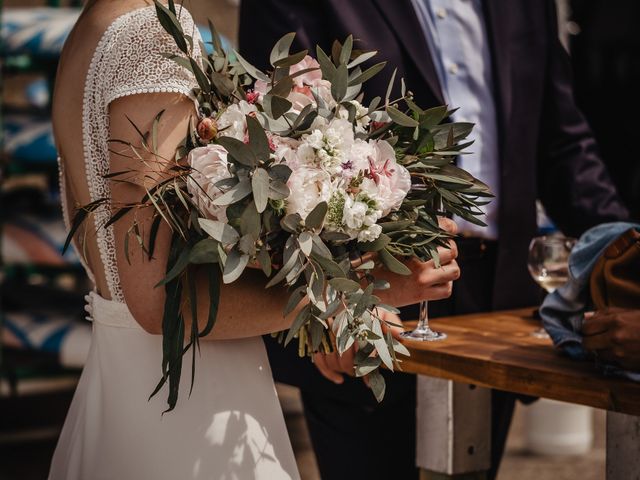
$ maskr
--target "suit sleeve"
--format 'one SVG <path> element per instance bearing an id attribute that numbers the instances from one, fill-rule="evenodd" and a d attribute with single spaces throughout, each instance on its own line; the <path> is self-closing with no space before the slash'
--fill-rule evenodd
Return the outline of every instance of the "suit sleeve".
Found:
<path id="1" fill-rule="evenodd" d="M 547 1 L 548 46 L 549 50 L 544 103 L 541 121 L 540 155 L 538 166 L 539 196 L 552 219 L 564 233 L 577 236 L 592 226 L 605 222 L 628 219 L 629 212 L 619 197 L 617 191 L 599 154 L 596 142 L 586 120 L 574 102 L 570 59 L 558 38 L 557 20 L 554 1 Z"/>
<path id="2" fill-rule="evenodd" d="M 326 27 L 325 2 L 320 0 L 242 0 L 240 12 L 239 43 L 239 51 L 245 58 L 256 66 L 264 70 L 269 69 L 269 54 L 274 44 L 284 35 L 295 31 L 296 35 L 291 52 L 306 49 L 315 57 L 315 46 L 318 42 L 324 46 L 326 42 Z"/>

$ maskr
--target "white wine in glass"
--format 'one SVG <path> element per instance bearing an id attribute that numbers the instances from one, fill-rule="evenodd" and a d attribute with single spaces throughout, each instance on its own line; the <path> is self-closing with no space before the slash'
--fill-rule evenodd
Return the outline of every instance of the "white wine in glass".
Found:
<path id="1" fill-rule="evenodd" d="M 559 235 L 534 237 L 529 246 L 528 267 L 529 271 L 534 280 L 549 294 L 567 282 L 569 278 L 569 257 L 571 252 L 577 241 L 576 239 Z M 549 338 L 543 328 L 533 333 L 533 336 L 540 338 Z"/>

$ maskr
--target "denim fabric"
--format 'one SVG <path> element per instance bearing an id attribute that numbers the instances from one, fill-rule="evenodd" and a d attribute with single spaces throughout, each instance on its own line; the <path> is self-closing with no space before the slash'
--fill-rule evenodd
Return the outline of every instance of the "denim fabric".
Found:
<path id="1" fill-rule="evenodd" d="M 607 246 L 630 228 L 640 229 L 640 224 L 621 222 L 615 222 L 598 225 L 584 233 L 572 251 L 569 261 L 569 281 L 546 297 L 540 309 L 544 327 L 551 337 L 555 345 L 574 358 L 583 360 L 588 358 L 588 354 L 582 346 L 582 327 L 585 312 L 593 308 L 590 297 L 589 286 L 590 275 L 598 259 Z M 605 373 L 623 375 L 635 381 L 640 381 L 640 373 L 625 371 L 611 365 L 602 365 Z"/>

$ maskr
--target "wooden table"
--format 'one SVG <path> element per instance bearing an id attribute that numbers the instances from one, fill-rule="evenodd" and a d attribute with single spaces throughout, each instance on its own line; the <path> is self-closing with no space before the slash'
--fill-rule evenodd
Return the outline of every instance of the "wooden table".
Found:
<path id="1" fill-rule="evenodd" d="M 579 362 L 564 356 L 553 347 L 550 340 L 537 338 L 530 334 L 540 328 L 540 322 L 532 318 L 533 308 L 519 310 L 441 318 L 430 321 L 432 329 L 447 333 L 448 339 L 438 342 L 404 342 L 411 352 L 411 358 L 403 358 L 403 371 L 420 374 L 418 392 L 418 465 L 426 470 L 425 478 L 483 478 L 483 471 L 489 467 L 490 443 L 490 388 L 574 403 L 607 410 L 607 480 L 624 480 L 640 478 L 640 384 L 621 379 L 602 376 L 591 362 Z"/>

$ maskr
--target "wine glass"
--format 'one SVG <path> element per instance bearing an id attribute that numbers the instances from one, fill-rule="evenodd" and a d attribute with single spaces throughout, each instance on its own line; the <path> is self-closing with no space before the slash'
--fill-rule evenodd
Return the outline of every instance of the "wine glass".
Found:
<path id="1" fill-rule="evenodd" d="M 446 339 L 447 335 L 441 332 L 436 332 L 429 327 L 428 316 L 428 300 L 423 300 L 420 304 L 420 309 L 418 323 L 414 330 L 402 332 L 400 337 L 412 340 L 421 341 L 438 341 Z M 436 196 L 435 204 L 436 206 L 436 211 L 442 216 L 446 215 L 443 210 L 441 197 Z M 420 185 L 412 185 L 412 189 L 418 190 L 422 190 L 425 188 Z"/>
<path id="2" fill-rule="evenodd" d="M 423 300 L 420 305 L 420 312 L 417 326 L 414 330 L 402 332 L 401 337 L 408 339 L 420 341 L 438 341 L 446 339 L 447 335 L 444 333 L 435 331 L 430 328 L 428 322 L 428 300 Z"/>
<path id="3" fill-rule="evenodd" d="M 550 293 L 567 282 L 569 277 L 569 267 L 568 263 L 570 254 L 577 241 L 576 239 L 559 235 L 553 235 L 551 236 L 542 236 L 533 238 L 529 246 L 528 267 L 530 273 L 534 280 L 548 293 Z M 532 333 L 533 336 L 540 338 L 550 338 L 543 328 Z"/>

